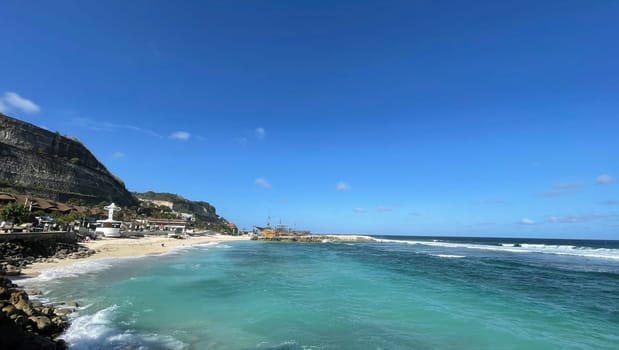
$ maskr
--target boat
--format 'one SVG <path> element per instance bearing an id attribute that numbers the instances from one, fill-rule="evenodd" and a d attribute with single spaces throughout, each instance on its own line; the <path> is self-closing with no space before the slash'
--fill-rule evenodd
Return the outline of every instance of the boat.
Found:
<path id="1" fill-rule="evenodd" d="M 119 211 L 121 208 L 112 203 L 111 205 L 104 207 L 104 209 L 108 210 L 108 218 L 104 220 L 97 220 L 98 227 L 94 230 L 96 235 L 102 235 L 105 237 L 113 237 L 115 238 L 122 237 L 122 233 L 121 229 L 122 221 L 118 221 L 113 219 L 113 215 L 114 211 Z"/>

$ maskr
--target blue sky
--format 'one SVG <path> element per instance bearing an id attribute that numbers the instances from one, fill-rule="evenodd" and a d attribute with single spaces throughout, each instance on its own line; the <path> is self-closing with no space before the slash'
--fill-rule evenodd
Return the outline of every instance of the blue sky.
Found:
<path id="1" fill-rule="evenodd" d="M 570 237 L 619 239 L 619 20 L 618 1 L 307 1 L 192 1 L 4 1 L 0 6 L 4 31 L 0 61 L 0 109 L 12 116 L 80 139 L 114 173 L 124 180 L 129 190 L 173 192 L 194 200 L 207 200 L 217 207 L 219 213 L 243 228 L 265 224 L 267 220 L 320 232 L 395 234 Z"/>

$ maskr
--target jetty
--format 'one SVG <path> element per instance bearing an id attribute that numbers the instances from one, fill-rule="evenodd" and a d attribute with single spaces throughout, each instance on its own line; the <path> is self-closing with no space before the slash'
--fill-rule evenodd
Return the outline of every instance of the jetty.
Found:
<path id="1" fill-rule="evenodd" d="M 294 235 L 280 234 L 278 235 L 253 235 L 251 240 L 270 241 L 298 242 L 317 243 L 323 243 L 339 241 L 354 242 L 368 242 L 375 241 L 374 237 L 362 235 L 346 235 L 342 234 L 338 235 L 315 234 L 307 235 Z"/>

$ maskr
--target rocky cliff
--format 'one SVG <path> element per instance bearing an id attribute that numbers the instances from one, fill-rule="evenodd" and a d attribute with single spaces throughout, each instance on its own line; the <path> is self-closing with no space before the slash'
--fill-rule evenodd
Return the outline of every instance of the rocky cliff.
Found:
<path id="1" fill-rule="evenodd" d="M 129 206 L 135 204 L 132 196 L 127 190 L 122 182 L 111 174 L 94 156 L 85 146 L 78 141 L 7 116 L 0 113 L 0 180 L 3 187 L 10 187 L 22 192 L 49 198 L 60 201 L 66 201 L 72 198 L 78 199 L 91 204 L 103 201 L 114 202 L 122 206 Z"/>
<path id="2" fill-rule="evenodd" d="M 209 203 L 204 201 L 191 201 L 177 194 L 169 193 L 161 193 L 149 191 L 144 193 L 134 192 L 133 195 L 141 201 L 143 206 L 148 206 L 147 203 L 153 204 L 159 206 L 164 206 L 169 208 L 174 211 L 193 214 L 197 220 L 205 222 L 228 224 L 227 220 L 217 215 L 216 208 Z"/>

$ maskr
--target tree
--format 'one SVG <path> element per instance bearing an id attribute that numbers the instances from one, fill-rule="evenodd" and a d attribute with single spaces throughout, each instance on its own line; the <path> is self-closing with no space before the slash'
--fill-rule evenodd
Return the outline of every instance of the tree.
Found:
<path id="1" fill-rule="evenodd" d="M 7 221 L 11 221 L 15 224 L 21 224 L 29 218 L 30 214 L 28 210 L 24 205 L 13 202 L 5 205 L 0 211 L 0 215 L 3 219 Z"/>
<path id="2" fill-rule="evenodd" d="M 55 222 L 60 225 L 64 225 L 72 221 L 79 220 L 81 216 L 82 215 L 76 212 L 73 212 L 65 214 L 64 214 L 57 212 L 52 213 L 52 215 L 54 219 L 54 223 Z"/>

